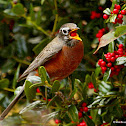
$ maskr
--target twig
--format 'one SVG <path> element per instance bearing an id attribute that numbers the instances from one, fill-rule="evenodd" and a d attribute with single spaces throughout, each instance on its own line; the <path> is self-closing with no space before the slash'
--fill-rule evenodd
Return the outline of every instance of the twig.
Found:
<path id="1" fill-rule="evenodd" d="M 52 34 L 54 33 L 56 29 L 56 25 L 58 20 L 58 16 L 57 12 L 58 14 L 57 2 L 58 1 L 54 0 L 54 3 L 56 12 L 55 19 L 53 27 Z"/>

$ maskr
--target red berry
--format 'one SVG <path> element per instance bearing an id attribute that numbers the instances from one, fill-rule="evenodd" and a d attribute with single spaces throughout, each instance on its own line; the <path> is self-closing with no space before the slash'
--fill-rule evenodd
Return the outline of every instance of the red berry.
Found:
<path id="1" fill-rule="evenodd" d="M 92 116 L 89 116 L 90 119 L 93 119 Z"/>
<path id="2" fill-rule="evenodd" d="M 103 73 L 104 72 L 108 69 L 105 67 L 101 67 Z"/>
<path id="3" fill-rule="evenodd" d="M 122 14 L 118 14 L 118 16 L 117 16 L 120 20 L 121 18 L 122 20 L 123 16 Z"/>
<path id="4" fill-rule="evenodd" d="M 82 112 L 83 112 L 83 108 L 81 107 L 79 111 Z"/>
<path id="5" fill-rule="evenodd" d="M 113 57 L 115 56 L 115 53 L 113 53 L 109 54 Z"/>
<path id="6" fill-rule="evenodd" d="M 36 90 L 37 93 L 40 93 L 40 91 L 38 87 Z"/>
<path id="7" fill-rule="evenodd" d="M 101 66 L 106 66 L 106 62 L 104 61 L 102 61 L 101 64 Z"/>
<path id="8" fill-rule="evenodd" d="M 78 125 L 81 126 L 87 126 L 85 122 L 82 122 Z"/>
<path id="9" fill-rule="evenodd" d="M 111 58 L 106 58 L 106 59 L 109 63 L 111 60 Z"/>
<path id="10" fill-rule="evenodd" d="M 111 57 L 111 62 L 115 62 L 116 58 L 115 57 Z"/>
<path id="11" fill-rule="evenodd" d="M 118 69 L 116 69 L 117 72 L 121 72 L 120 71 L 119 67 Z"/>
<path id="12" fill-rule="evenodd" d="M 119 21 L 116 19 L 114 19 L 116 20 L 112 23 L 115 24 Z"/>
<path id="13" fill-rule="evenodd" d="M 99 43 L 100 41 L 100 39 L 102 38 L 98 38 Z"/>
<path id="14" fill-rule="evenodd" d="M 48 101 L 51 101 L 51 99 L 48 99 Z"/>
<path id="15" fill-rule="evenodd" d="M 44 100 L 46 100 L 45 96 L 43 99 Z"/>
<path id="16" fill-rule="evenodd" d="M 120 18 L 116 21 L 121 24 L 122 24 L 123 20 Z"/>
<path id="17" fill-rule="evenodd" d="M 118 51 L 119 52 L 123 52 L 123 48 L 119 48 Z"/>
<path id="18" fill-rule="evenodd" d="M 116 5 L 115 8 L 116 9 L 120 10 L 121 9 L 120 5 Z"/>
<path id="19" fill-rule="evenodd" d="M 105 32 L 105 28 L 103 28 L 101 29 L 103 33 Z"/>
<path id="20" fill-rule="evenodd" d="M 103 17 L 104 19 L 108 19 L 109 16 L 106 14 L 104 14 Z"/>
<path id="21" fill-rule="evenodd" d="M 117 55 L 115 55 L 116 60 L 119 56 Z"/>
<path id="22" fill-rule="evenodd" d="M 94 88 L 94 92 L 97 92 L 98 90 Z"/>
<path id="23" fill-rule="evenodd" d="M 96 18 L 94 17 L 96 16 L 92 15 L 90 17 L 92 20 Z"/>
<path id="24" fill-rule="evenodd" d="M 113 12 L 114 14 L 118 14 L 119 12 L 119 10 L 118 9 L 114 9 Z"/>
<path id="25" fill-rule="evenodd" d="M 119 48 L 123 48 L 124 47 L 123 44 L 119 44 Z"/>
<path id="26" fill-rule="evenodd" d="M 94 88 L 94 85 L 91 83 L 89 83 L 88 88 L 90 89 Z"/>
<path id="27" fill-rule="evenodd" d="M 116 8 L 117 4 L 115 4 L 114 8 Z"/>
<path id="28" fill-rule="evenodd" d="M 113 67 L 111 67 L 111 71 L 114 71 L 116 69 Z"/>
<path id="29" fill-rule="evenodd" d="M 83 112 L 78 112 L 79 119 L 80 118 L 83 116 L 82 113 Z"/>
<path id="30" fill-rule="evenodd" d="M 103 35 L 103 33 L 97 33 L 96 36 L 97 38 L 101 38 Z"/>
<path id="31" fill-rule="evenodd" d="M 107 67 L 111 67 L 112 65 L 111 61 L 110 63 L 107 64 Z"/>
<path id="32" fill-rule="evenodd" d="M 101 63 L 103 60 L 104 59 L 99 59 L 98 62 L 99 65 L 101 65 Z"/>
<path id="33" fill-rule="evenodd" d="M 101 6 L 99 6 L 98 9 L 102 11 L 103 11 L 103 7 Z"/>
<path id="34" fill-rule="evenodd" d="M 87 103 L 83 102 L 82 105 L 82 107 L 86 107 L 87 105 Z"/>
<path id="35" fill-rule="evenodd" d="M 59 119 L 55 119 L 55 123 L 58 124 L 61 122 Z"/>
<path id="36" fill-rule="evenodd" d="M 125 10 L 121 10 L 121 14 L 124 15 L 126 14 L 126 11 Z"/>
<path id="37" fill-rule="evenodd" d="M 83 110 L 84 112 L 88 112 L 88 107 L 84 107 Z"/>
<path id="38" fill-rule="evenodd" d="M 103 30 L 101 29 L 97 32 L 99 33 L 103 33 Z"/>
<path id="39" fill-rule="evenodd" d="M 101 16 L 101 14 L 100 13 L 96 13 L 96 18 L 100 18 Z"/>

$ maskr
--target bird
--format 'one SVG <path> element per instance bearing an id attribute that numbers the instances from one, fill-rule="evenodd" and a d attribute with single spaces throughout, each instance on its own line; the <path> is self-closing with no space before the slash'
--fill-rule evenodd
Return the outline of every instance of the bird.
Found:
<path id="1" fill-rule="evenodd" d="M 56 81 L 54 80 L 59 80 L 59 81 L 67 77 L 77 68 L 81 61 L 83 57 L 84 53 L 84 47 L 82 39 L 81 39 L 77 33 L 77 30 L 81 29 L 74 23 L 66 23 L 60 27 L 59 31 L 56 37 L 49 43 L 45 47 L 32 62 L 20 77 L 19 76 L 18 82 L 24 79 L 27 79 L 29 76 L 34 75 L 38 76 L 37 68 L 40 66 L 44 66 L 50 78 L 51 82 Z M 8 106 L 2 113 L 0 116 L 0 120 L 3 120 L 5 117 L 17 102 L 17 101 L 21 99 L 24 91 L 25 83 L 24 84 L 21 90 Z"/>

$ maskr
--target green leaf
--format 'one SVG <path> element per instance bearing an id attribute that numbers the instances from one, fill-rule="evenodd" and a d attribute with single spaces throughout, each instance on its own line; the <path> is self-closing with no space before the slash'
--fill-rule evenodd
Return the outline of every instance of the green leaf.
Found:
<path id="1" fill-rule="evenodd" d="M 0 81 L 0 89 L 8 88 L 9 84 L 9 80 L 7 79 L 3 79 L 1 80 Z"/>
<path id="2" fill-rule="evenodd" d="M 78 111 L 76 107 L 77 106 L 71 105 L 69 109 L 68 110 L 68 114 L 72 121 L 76 122 L 80 121 L 78 119 Z"/>
<path id="3" fill-rule="evenodd" d="M 126 34 L 126 25 L 124 25 L 116 27 L 115 34 L 114 33 L 115 37 L 116 37 Z"/>
<path id="4" fill-rule="evenodd" d="M 108 93 L 112 88 L 112 86 L 103 81 L 101 81 L 101 83 L 99 85 L 99 91 L 100 91 L 104 93 Z"/>
<path id="5" fill-rule="evenodd" d="M 96 89 L 97 89 L 96 81 L 96 77 L 94 71 L 91 76 L 91 81 Z"/>
<path id="6" fill-rule="evenodd" d="M 102 12 L 108 15 L 112 14 L 111 13 L 111 10 L 108 8 L 107 8 Z"/>
<path id="7" fill-rule="evenodd" d="M 8 70 L 10 70 L 15 66 L 16 62 L 15 60 L 11 59 L 7 59 L 5 63 L 3 63 L 3 65 L 1 67 L 1 71 L 4 73 L 8 72 Z"/>
<path id="8" fill-rule="evenodd" d="M 110 42 L 112 43 L 109 43 L 108 50 L 108 52 L 112 52 L 110 53 L 114 52 L 114 42 Z"/>
<path id="9" fill-rule="evenodd" d="M 33 88 L 45 85 L 42 83 L 34 83 L 36 84 L 32 84 L 29 88 Z"/>
<path id="10" fill-rule="evenodd" d="M 115 22 L 116 17 L 117 19 L 117 14 L 115 14 L 109 18 L 110 20 L 110 22 Z"/>
<path id="11" fill-rule="evenodd" d="M 33 10 L 33 6 L 34 5 L 30 4 L 30 15 L 31 21 L 34 21 L 35 19 L 35 14 Z"/>
<path id="12" fill-rule="evenodd" d="M 25 12 L 23 5 L 21 3 L 17 3 L 13 8 L 13 12 L 18 15 L 19 15 L 19 16 L 24 14 Z"/>
<path id="13" fill-rule="evenodd" d="M 39 75 L 42 81 L 43 84 L 47 79 L 47 74 L 46 70 L 44 66 L 40 66 L 38 70 Z"/>
<path id="14" fill-rule="evenodd" d="M 87 84 L 91 82 L 91 77 L 88 73 L 85 78 L 86 85 Z"/>
<path id="15" fill-rule="evenodd" d="M 33 49 L 34 52 L 37 56 L 41 51 L 47 44 L 49 40 L 49 38 L 47 38 L 43 39 L 39 44 L 37 44 Z"/>
<path id="16" fill-rule="evenodd" d="M 49 104 L 48 102 L 47 107 L 51 106 L 56 100 L 57 96 L 54 96 L 51 100 L 50 102 L 49 100 Z"/>
<path id="17" fill-rule="evenodd" d="M 108 70 L 104 73 L 103 80 L 104 81 L 106 82 L 108 80 L 111 73 L 111 69 L 109 70 Z"/>
<path id="18" fill-rule="evenodd" d="M 41 10 L 37 12 L 36 24 L 39 25 L 40 25 L 41 21 Z"/>
<path id="19" fill-rule="evenodd" d="M 111 31 L 101 37 L 100 42 L 97 49 L 96 50 L 93 54 L 97 53 L 97 52 L 100 48 L 105 46 L 109 44 L 111 42 L 117 39 L 117 38 L 119 38 L 114 36 L 115 32 L 116 31 L 112 30 Z"/>
<path id="20" fill-rule="evenodd" d="M 52 93 L 59 91 L 60 86 L 60 82 L 57 80 L 56 79 L 53 83 L 52 90 L 51 89 Z"/>
<path id="21" fill-rule="evenodd" d="M 42 102 L 40 101 L 37 101 L 33 102 L 27 106 L 22 109 L 19 114 L 22 114 L 28 111 L 29 110 L 33 109 L 34 108 Z"/>
<path id="22" fill-rule="evenodd" d="M 33 84 L 29 81 L 27 79 L 25 82 L 25 90 L 24 88 L 25 94 L 26 96 L 30 103 L 31 101 L 32 103 L 32 101 L 35 97 L 36 92 L 36 88 L 31 88 L 29 87 Z"/>
<path id="23" fill-rule="evenodd" d="M 19 64 L 17 69 L 14 75 L 12 86 L 14 90 L 15 89 L 19 75 L 21 64 Z"/>
<path id="24" fill-rule="evenodd" d="M 86 99 L 87 95 L 88 87 L 87 89 L 87 84 L 86 81 L 83 85 L 82 93 L 83 99 Z"/>
<path id="25" fill-rule="evenodd" d="M 116 65 L 121 65 L 126 63 L 126 56 L 124 57 L 125 56 L 121 57 L 118 57 L 116 60 Z"/>
<path id="26" fill-rule="evenodd" d="M 95 76 L 98 77 L 101 71 L 101 67 L 96 67 L 95 72 Z"/>
<path id="27" fill-rule="evenodd" d="M 74 89 L 70 95 L 70 99 L 72 99 L 77 91 L 78 91 L 77 88 L 74 88 Z"/>
<path id="28" fill-rule="evenodd" d="M 46 0 L 41 0 L 41 5 L 43 5 L 45 1 Z"/>
<path id="29" fill-rule="evenodd" d="M 86 113 L 84 115 L 84 120 L 85 120 L 87 125 L 90 126 L 95 126 L 95 123 L 90 119 Z"/>

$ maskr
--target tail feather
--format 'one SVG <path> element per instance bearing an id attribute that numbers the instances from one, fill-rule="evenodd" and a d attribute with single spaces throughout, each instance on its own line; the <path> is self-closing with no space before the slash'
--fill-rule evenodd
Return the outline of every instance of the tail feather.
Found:
<path id="1" fill-rule="evenodd" d="M 25 83 L 19 93 L 8 106 L 2 113 L 0 116 L 0 120 L 3 120 L 5 117 L 10 111 L 18 101 L 19 100 L 21 99 L 23 95 L 22 95 L 24 91 L 24 89 Z"/>

